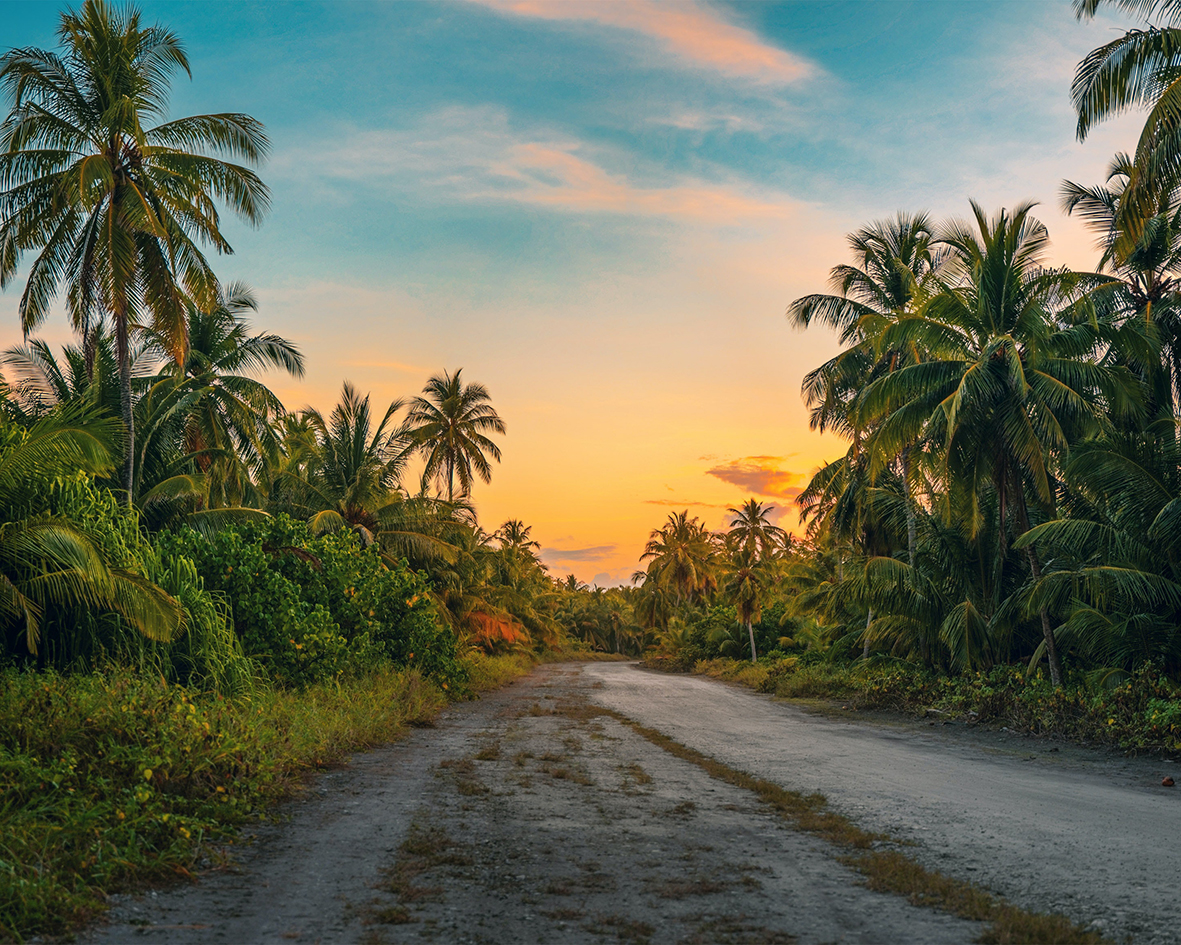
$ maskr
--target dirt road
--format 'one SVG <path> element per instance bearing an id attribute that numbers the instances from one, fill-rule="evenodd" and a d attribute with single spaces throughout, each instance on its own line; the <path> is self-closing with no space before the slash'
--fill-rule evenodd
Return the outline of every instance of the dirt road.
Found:
<path id="1" fill-rule="evenodd" d="M 436 726 L 321 777 L 307 797 L 291 805 L 288 822 L 261 830 L 234 872 L 209 874 L 200 884 L 121 901 L 90 941 L 229 942 L 965 942 L 977 937 L 980 927 L 865 889 L 818 839 L 794 832 L 746 791 L 712 779 L 697 767 L 662 751 L 593 706 L 600 703 L 722 760 L 795 789 L 819 790 L 865 826 L 917 839 L 915 854 L 946 872 L 979 880 L 1038 910 L 1057 907 L 1076 919 L 1104 921 L 1110 935 L 1133 934 L 1137 941 L 1173 940 L 1176 923 L 1174 844 L 1181 811 L 1174 799 L 1140 786 L 1141 771 L 1071 751 L 1030 762 L 1027 740 L 1016 750 L 955 740 L 938 733 L 820 719 L 754 694 L 701 679 L 655 675 L 621 663 L 541 667 L 533 676 L 485 699 L 448 710 Z M 1160 857 L 1155 875 L 1141 857 Z"/>
<path id="2" fill-rule="evenodd" d="M 978 882 L 1033 910 L 1059 912 L 1083 924 L 1093 923 L 1117 941 L 1129 936 L 1136 942 L 1174 942 L 1181 938 L 1181 792 L 1160 786 L 1161 777 L 1179 766 L 1155 760 L 1133 759 L 1029 738 L 912 723 L 889 725 L 817 717 L 788 704 L 698 677 L 662 676 L 615 663 L 587 666 L 585 675 L 604 684 L 595 697 L 623 714 L 722 761 L 795 790 L 822 792 L 836 809 L 855 818 L 861 826 L 917 843 L 910 853 L 930 868 Z"/>

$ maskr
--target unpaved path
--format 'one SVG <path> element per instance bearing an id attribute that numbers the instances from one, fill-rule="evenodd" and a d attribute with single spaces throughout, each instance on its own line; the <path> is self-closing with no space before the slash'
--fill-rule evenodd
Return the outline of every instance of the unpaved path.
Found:
<path id="1" fill-rule="evenodd" d="M 631 708 L 643 722 L 644 686 L 653 686 L 659 708 L 669 708 L 671 687 L 700 681 L 653 676 L 624 665 L 546 666 L 527 679 L 476 703 L 451 708 L 433 729 L 417 731 L 395 746 L 357 756 L 349 767 L 322 776 L 308 796 L 291 806 L 289 822 L 262 830 L 236 871 L 207 875 L 200 884 L 119 902 L 109 925 L 92 933 L 90 941 L 225 942 L 760 942 L 965 942 L 977 937 L 979 926 L 870 891 L 816 838 L 794 832 L 749 793 L 708 777 L 701 769 L 660 750 L 617 721 L 587 710 L 588 699 Z M 683 701 L 673 734 L 689 744 L 715 725 L 709 699 Z M 786 710 L 759 697 L 704 683 L 706 693 L 745 699 L 745 712 L 772 728 Z"/>
<path id="2" fill-rule="evenodd" d="M 725 763 L 798 791 L 824 793 L 833 808 L 854 818 L 860 826 L 917 843 L 909 853 L 928 866 L 957 877 L 969 878 L 1032 910 L 1061 912 L 1079 923 L 1093 923 L 1115 940 L 1162 943 L 1181 940 L 1181 788 L 1160 787 L 1161 777 L 1179 766 L 1157 760 L 1117 758 L 1111 754 L 999 733 L 972 732 L 914 723 L 886 724 L 824 718 L 768 697 L 699 677 L 667 676 L 619 664 L 590 664 L 584 676 L 602 683 L 595 700 Z"/>

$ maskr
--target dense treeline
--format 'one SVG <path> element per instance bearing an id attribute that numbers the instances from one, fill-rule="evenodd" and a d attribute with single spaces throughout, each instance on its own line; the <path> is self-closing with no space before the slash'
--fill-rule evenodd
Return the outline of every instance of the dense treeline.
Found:
<path id="1" fill-rule="evenodd" d="M 10 108 L 0 130 L 0 285 L 25 277 L 18 307 L 27 342 L 4 352 L 0 404 L 0 560 L 5 659 L 60 670 L 131 664 L 188 685 L 233 690 L 263 682 L 298 684 L 364 671 L 384 662 L 413 666 L 449 684 L 464 682 L 457 654 L 469 645 L 494 650 L 558 647 L 574 634 L 600 649 L 634 650 L 639 640 L 616 594 L 550 579 L 524 524 L 511 520 L 490 534 L 480 528 L 470 498 L 473 482 L 490 480 L 505 427 L 483 385 L 465 382 L 460 370 L 430 378 L 419 396 L 380 406 L 346 382 L 333 411 L 289 411 L 264 383 L 267 370 L 303 377 L 305 359 L 292 342 L 250 326 L 258 306 L 248 285 L 219 283 L 204 251 L 231 252 L 219 226 L 218 202 L 253 224 L 263 219 L 270 193 L 254 170 L 269 148 L 263 126 L 250 116 L 230 113 L 171 119 L 165 114 L 169 79 L 190 66 L 179 38 L 161 26 L 144 26 L 138 13 L 94 0 L 61 18 L 59 51 L 13 48 L 0 59 L 0 83 Z M 61 293 L 78 341 L 58 353 L 32 335 Z M 423 468 L 419 482 L 407 481 L 414 460 Z"/>
<path id="2" fill-rule="evenodd" d="M 749 645 L 830 660 L 891 661 L 950 676 L 1016 662 L 1058 687 L 1072 678 L 1111 688 L 1143 669 L 1177 679 L 1181 672 L 1181 439 L 1181 171 L 1176 93 L 1180 15 L 1174 3 L 1129 0 L 1112 5 L 1166 22 L 1158 28 L 1130 32 L 1085 57 L 1072 87 L 1080 139 L 1099 121 L 1130 106 L 1147 106 L 1147 123 L 1134 154 L 1116 155 L 1102 184 L 1063 183 L 1062 206 L 1094 230 L 1100 254 L 1093 272 L 1075 272 L 1047 263 L 1048 232 L 1029 203 L 990 214 L 973 202 L 969 220 L 937 223 L 924 213 L 903 213 L 868 225 L 848 237 L 852 259 L 832 269 L 829 290 L 793 301 L 787 315 L 798 328 L 826 327 L 840 336 L 841 353 L 808 374 L 802 384 L 814 428 L 848 440 L 846 454 L 818 470 L 799 498 L 804 540 L 750 554 L 736 536 L 750 525 L 737 520 L 729 535 L 713 536 L 685 513 L 654 533 L 639 606 L 646 625 L 661 629 L 663 650 L 691 660 L 738 653 L 738 624 L 755 627 Z M 1092 17 L 1102 0 L 1079 0 L 1078 16 Z"/>

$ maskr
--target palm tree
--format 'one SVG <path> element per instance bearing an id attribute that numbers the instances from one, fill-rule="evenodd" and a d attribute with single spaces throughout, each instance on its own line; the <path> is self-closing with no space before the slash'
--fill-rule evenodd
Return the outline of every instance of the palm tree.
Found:
<path id="1" fill-rule="evenodd" d="M 183 627 L 183 611 L 177 601 L 140 575 L 114 567 L 101 550 L 100 543 L 74 521 L 46 512 L 44 490 L 48 483 L 82 472 L 99 474 L 111 469 L 111 445 L 119 436 L 111 421 L 106 421 L 84 408 L 73 407 L 45 416 L 27 429 L 0 423 L 0 569 L 0 621 L 20 627 L 29 653 L 36 653 L 42 619 L 48 610 L 75 606 L 113 610 L 149 639 L 164 641 L 172 640 Z"/>
<path id="2" fill-rule="evenodd" d="M 716 541 L 705 525 L 695 517 L 691 519 L 687 510 L 680 513 L 670 513 L 667 523 L 658 529 L 653 530 L 640 560 L 648 560 L 647 570 L 636 573 L 636 577 L 665 589 L 674 594 L 678 602 L 705 600 L 716 588 L 720 561 Z"/>
<path id="3" fill-rule="evenodd" d="M 1129 155 L 1117 154 L 1109 166 L 1106 184 L 1090 187 L 1065 180 L 1062 190 L 1062 208 L 1069 214 L 1078 214 L 1097 235 L 1102 253 L 1098 269 L 1113 275 L 1091 291 L 1097 313 L 1119 325 L 1120 337 L 1113 353 L 1143 378 L 1150 401 L 1147 417 L 1152 420 L 1162 408 L 1174 414 L 1181 405 L 1181 204 L 1176 184 L 1156 190 L 1152 208 L 1132 238 L 1121 239 L 1126 218 L 1120 211 L 1136 170 Z"/>
<path id="4" fill-rule="evenodd" d="M 1172 0 L 1073 0 L 1078 19 L 1092 19 L 1105 5 L 1148 20 L 1159 17 L 1164 24 L 1129 30 L 1121 36 L 1091 51 L 1078 65 L 1070 94 L 1078 116 L 1077 135 L 1081 142 L 1098 123 L 1133 108 L 1149 109 L 1131 166 L 1126 195 L 1118 209 L 1121 220 L 1119 239 L 1122 248 L 1132 249 L 1144 225 L 1153 215 L 1155 194 L 1175 186 L 1181 173 L 1181 6 Z"/>
<path id="5" fill-rule="evenodd" d="M 80 12 L 63 12 L 58 31 L 63 53 L 31 48 L 13 49 L 0 58 L 0 81 L 11 107 L 0 129 L 0 287 L 14 279 L 24 253 L 37 250 L 18 308 L 26 335 L 46 318 L 61 282 L 67 286 L 67 311 L 85 343 L 106 314 L 113 320 L 123 422 L 127 427 L 124 481 L 129 505 L 134 499 L 135 438 L 131 372 L 131 332 L 148 317 L 182 363 L 186 346 L 183 295 L 209 306 L 218 285 L 200 244 L 230 253 L 213 200 L 219 199 L 252 224 L 260 222 L 269 198 L 267 188 L 252 170 L 205 152 L 255 163 L 263 157 L 269 145 L 258 121 L 241 114 L 202 115 L 151 124 L 166 115 L 170 76 L 179 69 L 191 74 L 183 46 L 176 35 L 159 26 L 143 27 L 137 9 L 116 10 L 103 0 L 85 0 Z"/>
<path id="6" fill-rule="evenodd" d="M 403 405 L 402 401 L 392 401 L 375 425 L 368 395 L 362 397 L 350 382 L 344 382 L 340 402 L 326 420 L 318 411 L 310 409 L 304 413 L 316 435 L 316 451 L 303 470 L 303 476 L 292 470 L 284 478 L 287 504 L 298 514 L 308 518 L 314 531 L 326 531 L 342 527 L 351 527 L 361 531 L 363 541 L 371 541 L 378 530 L 383 509 L 391 503 L 403 500 L 398 487 L 408 459 L 407 442 L 401 430 L 393 425 L 394 418 Z"/>
<path id="7" fill-rule="evenodd" d="M 410 404 L 404 427 L 409 440 L 425 457 L 423 483 L 435 480 L 441 493 L 445 485 L 448 502 L 456 501 L 456 480 L 459 484 L 459 497 L 468 498 L 476 475 L 487 484 L 491 478 L 491 468 L 488 457 L 500 462 L 501 450 L 485 433 L 505 434 L 506 426 L 489 403 L 490 395 L 482 384 L 463 385 L 460 368 L 452 374 L 445 372 L 429 379 L 423 390 L 424 396 L 415 397 Z"/>
<path id="8" fill-rule="evenodd" d="M 1051 465 L 1067 454 L 1071 443 L 1104 427 L 1107 412 L 1125 408 L 1135 399 L 1135 385 L 1127 373 L 1092 359 L 1104 338 L 1094 322 L 1060 323 L 1057 308 L 1065 305 L 1072 289 L 1072 276 L 1040 267 L 1048 232 L 1030 214 L 1031 204 L 997 214 L 991 221 L 974 202 L 975 228 L 952 223 L 941 237 L 954 254 L 949 267 L 958 284 L 930 300 L 918 314 L 901 319 L 884 333 L 886 344 L 918 343 L 931 357 L 875 379 L 863 396 L 863 410 L 884 415 L 897 411 L 926 413 L 926 435 L 941 447 L 947 516 L 958 507 L 974 536 L 982 524 L 981 500 L 986 485 L 995 490 L 999 507 L 998 571 L 1004 560 L 1006 526 L 1016 525 L 1019 533 L 1029 530 L 1031 503 L 1052 518 L 1057 494 Z M 1044 640 L 1054 685 L 1062 683 L 1061 664 L 1046 608 L 1040 610 Z M 1041 579 L 1040 561 L 1032 545 L 1026 549 L 1033 580 Z"/>
<path id="9" fill-rule="evenodd" d="M 761 616 L 763 600 L 767 582 L 764 560 L 743 550 L 734 559 L 734 567 L 728 576 L 723 589 L 726 596 L 735 606 L 738 619 L 748 633 L 752 663 L 757 662 L 757 657 L 753 623 Z"/>
<path id="10" fill-rule="evenodd" d="M 299 379 L 304 375 L 304 358 L 293 342 L 271 333 L 252 334 L 246 314 L 257 310 L 257 301 L 248 286 L 238 282 L 218 290 L 216 305 L 206 312 L 189 303 L 187 321 L 189 343 L 184 362 L 168 361 L 155 381 L 166 386 L 197 393 L 180 418 L 183 440 L 178 446 L 206 480 L 205 495 L 211 507 L 240 505 L 250 490 L 248 467 L 257 467 L 275 439 L 271 421 L 285 413 L 281 401 L 268 387 L 250 375 L 268 369 L 280 369 Z M 150 330 L 145 332 L 148 355 L 168 356 L 167 339 Z M 140 479 L 137 490 L 146 484 Z"/>
<path id="11" fill-rule="evenodd" d="M 898 213 L 893 219 L 876 222 L 847 236 L 856 265 L 837 265 L 830 273 L 830 284 L 836 294 L 813 294 L 794 301 L 787 314 L 795 326 L 805 328 L 817 321 L 837 330 L 846 349 L 804 377 L 803 391 L 811 412 L 811 428 L 824 432 L 828 427 L 852 439 L 850 462 L 855 464 L 867 431 L 867 420 L 858 412 L 859 395 L 873 378 L 922 359 L 923 354 L 912 341 L 892 346 L 883 343 L 884 332 L 900 318 L 912 312 L 941 287 L 938 279 L 946 252 L 933 240 L 933 228 L 927 215 Z M 911 453 L 914 445 L 913 440 L 902 443 L 896 453 L 882 458 L 891 463 L 898 459 L 908 516 L 908 551 L 913 557 L 915 540 L 910 491 L 912 478 Z"/>
<path id="12" fill-rule="evenodd" d="M 752 497 L 739 508 L 728 508 L 727 511 L 737 517 L 731 522 L 728 538 L 733 544 L 735 548 L 750 556 L 763 560 L 771 559 L 784 548 L 789 547 L 790 537 L 785 530 L 771 523 L 767 517 L 771 510 L 771 506 L 765 506 Z"/>

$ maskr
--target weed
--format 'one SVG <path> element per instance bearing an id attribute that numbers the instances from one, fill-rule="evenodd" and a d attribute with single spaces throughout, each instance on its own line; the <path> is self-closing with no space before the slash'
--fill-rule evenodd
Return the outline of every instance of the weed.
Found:
<path id="1" fill-rule="evenodd" d="M 650 887 L 652 892 L 660 898 L 677 900 L 695 896 L 711 895 L 723 892 L 728 888 L 730 884 L 706 879 L 696 880 L 669 880 L 654 884 Z"/>
<path id="2" fill-rule="evenodd" d="M 613 933 L 620 942 L 632 942 L 641 945 L 648 942 L 655 931 L 654 927 L 646 922 L 635 920 L 630 920 L 620 916 L 614 915 L 599 918 L 583 927 L 593 934 L 605 935 Z"/>
<path id="3" fill-rule="evenodd" d="M 794 945 L 798 939 L 785 932 L 770 929 L 747 922 L 744 916 L 730 916 L 710 917 L 700 916 L 688 917 L 685 921 L 697 924 L 697 928 L 687 937 L 679 940 L 684 945 Z"/>

